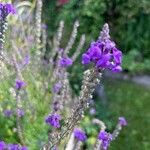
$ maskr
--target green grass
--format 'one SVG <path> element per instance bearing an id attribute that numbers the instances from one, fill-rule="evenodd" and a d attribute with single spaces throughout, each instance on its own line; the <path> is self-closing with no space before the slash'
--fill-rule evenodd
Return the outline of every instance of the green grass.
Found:
<path id="1" fill-rule="evenodd" d="M 150 141 L 149 143 L 150 137 L 150 89 L 148 89 L 139 85 L 135 85 L 132 83 L 120 81 L 117 81 L 107 80 L 106 84 L 105 82 L 106 88 L 105 86 L 108 99 L 108 106 L 103 107 L 105 106 L 100 105 L 100 102 L 97 102 L 97 105 L 96 105 L 98 113 L 98 117 L 104 119 L 109 128 L 109 131 L 113 129 L 117 120 L 119 116 L 125 116 L 128 121 L 128 126 L 124 128 L 117 140 L 112 143 L 110 147 L 110 150 L 150 150 Z"/>

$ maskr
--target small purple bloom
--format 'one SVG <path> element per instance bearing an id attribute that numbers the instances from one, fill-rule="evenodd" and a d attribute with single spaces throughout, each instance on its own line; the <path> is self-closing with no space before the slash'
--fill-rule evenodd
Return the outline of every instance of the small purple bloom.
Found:
<path id="1" fill-rule="evenodd" d="M 24 110 L 20 109 L 15 110 L 17 111 L 17 115 L 20 117 L 23 117 L 25 114 Z"/>
<path id="2" fill-rule="evenodd" d="M 62 87 L 62 83 L 60 82 L 56 82 L 58 83 L 55 83 L 53 87 L 53 91 L 54 93 L 58 93 Z"/>
<path id="3" fill-rule="evenodd" d="M 26 55 L 23 61 L 23 65 L 28 65 L 30 62 L 30 56 L 28 55 Z"/>
<path id="4" fill-rule="evenodd" d="M 60 124 L 61 116 L 58 114 L 50 114 L 47 118 L 46 116 L 45 122 L 50 125 L 56 128 L 60 128 Z"/>
<path id="5" fill-rule="evenodd" d="M 82 64 L 89 64 L 90 63 L 90 59 L 89 55 L 85 54 L 83 54 L 82 57 Z"/>
<path id="6" fill-rule="evenodd" d="M 16 86 L 15 84 L 16 89 L 20 90 L 20 89 L 26 85 L 27 84 L 23 81 L 18 79 L 16 81 Z"/>
<path id="7" fill-rule="evenodd" d="M 27 150 L 29 149 L 25 146 L 22 146 L 21 150 Z"/>
<path id="8" fill-rule="evenodd" d="M 90 114 L 93 115 L 97 112 L 96 111 L 95 108 L 91 108 L 89 111 Z"/>
<path id="9" fill-rule="evenodd" d="M 107 131 L 100 131 L 99 136 L 98 134 L 98 139 L 102 141 L 102 146 L 104 150 L 107 150 L 109 145 L 110 145 L 110 143 L 112 140 L 112 135 L 111 134 L 106 132 Z"/>
<path id="10" fill-rule="evenodd" d="M 74 132 L 74 137 L 78 140 L 84 142 L 87 138 L 86 134 L 85 133 L 85 132 L 80 129 L 76 128 L 75 130 L 74 128 L 73 134 Z"/>
<path id="11" fill-rule="evenodd" d="M 7 147 L 8 150 L 18 150 L 19 149 L 19 145 L 15 144 L 8 144 Z"/>
<path id="12" fill-rule="evenodd" d="M 9 14 L 15 14 L 16 10 L 15 12 L 15 9 L 11 3 L 1 3 L 0 1 L 0 19 L 3 18 L 7 17 Z"/>
<path id="13" fill-rule="evenodd" d="M 116 67 L 112 68 L 112 72 L 114 72 L 114 73 L 122 71 L 122 67 L 118 65 L 119 66 L 114 66 Z"/>
<path id="14" fill-rule="evenodd" d="M 58 147 L 56 146 L 51 150 L 58 150 Z"/>
<path id="15" fill-rule="evenodd" d="M 47 29 L 47 25 L 45 24 L 43 24 L 41 25 L 42 29 L 46 29 L 45 30 Z"/>
<path id="16" fill-rule="evenodd" d="M 126 126 L 127 124 L 127 122 L 125 118 L 123 117 L 119 117 L 119 124 L 122 126 Z"/>
<path id="17" fill-rule="evenodd" d="M 3 110 L 5 111 L 3 112 L 6 117 L 11 117 L 13 113 L 13 111 L 9 109 L 5 109 L 7 110 Z"/>
<path id="18" fill-rule="evenodd" d="M 72 65 L 73 63 L 72 59 L 71 59 L 68 57 L 64 57 L 59 60 L 59 64 L 60 66 L 65 68 Z"/>
<path id="19" fill-rule="evenodd" d="M 6 147 L 6 146 L 5 142 L 1 141 L 0 142 L 0 150 L 4 150 Z"/>

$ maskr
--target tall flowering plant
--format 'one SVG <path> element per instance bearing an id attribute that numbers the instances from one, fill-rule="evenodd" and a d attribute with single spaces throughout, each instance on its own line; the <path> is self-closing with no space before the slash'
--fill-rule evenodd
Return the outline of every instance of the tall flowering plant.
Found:
<path id="1" fill-rule="evenodd" d="M 89 65 L 87 70 L 84 71 L 81 89 L 79 96 L 73 94 L 69 81 L 69 75 L 68 68 L 73 65 L 85 43 L 86 38 L 84 34 L 81 36 L 75 52 L 71 56 L 69 53 L 76 41 L 78 31 L 79 23 L 77 20 L 74 24 L 73 29 L 67 44 L 63 49 L 61 46 L 61 41 L 63 36 L 64 24 L 63 20 L 60 23 L 56 34 L 51 42 L 47 42 L 46 29 L 47 29 L 46 25 L 42 24 L 41 16 L 42 12 L 42 0 L 37 0 L 37 4 L 31 7 L 36 9 L 35 20 L 35 28 L 30 26 L 34 16 L 32 13 L 33 9 L 30 9 L 30 15 L 26 17 L 28 10 L 24 9 L 25 13 L 18 17 L 18 22 L 21 22 L 20 26 L 12 27 L 16 32 L 17 36 L 10 32 L 10 36 L 14 37 L 12 44 L 13 53 L 4 50 L 4 27 L 6 23 L 7 17 L 10 13 L 15 14 L 15 9 L 11 4 L 5 3 L 0 3 L 0 40 L 1 61 L 8 67 L 12 70 L 12 76 L 15 77 L 14 83 L 11 92 L 13 99 L 15 99 L 15 111 L 10 110 L 5 110 L 4 115 L 9 118 L 15 112 L 16 129 L 20 144 L 7 144 L 3 141 L 0 141 L 0 149 L 4 150 L 6 149 L 25 150 L 27 149 L 26 144 L 29 145 L 31 139 L 27 140 L 25 125 L 31 123 L 31 127 L 34 127 L 31 122 L 36 122 L 38 115 L 42 112 L 38 112 L 40 101 L 37 107 L 34 106 L 38 93 L 40 96 L 40 100 L 44 100 L 41 106 L 42 111 L 46 108 L 43 118 L 44 128 L 48 127 L 51 128 L 47 131 L 48 137 L 47 141 L 41 141 L 40 148 L 44 150 L 60 149 L 71 150 L 76 150 L 81 149 L 83 144 L 88 138 L 88 136 L 84 130 L 79 126 L 84 116 L 86 109 L 90 107 L 90 101 L 93 97 L 93 93 L 95 89 L 96 85 L 100 84 L 101 78 L 104 70 L 108 69 L 114 72 L 120 72 L 121 70 L 122 52 L 117 47 L 114 41 L 111 40 L 109 33 L 109 27 L 106 22 L 103 27 L 97 40 L 91 43 L 89 47 L 82 55 L 81 65 Z M 115 130 L 111 133 L 107 133 L 105 123 L 95 118 L 92 123 L 99 125 L 100 131 L 97 135 L 96 142 L 93 146 L 93 150 L 107 150 L 111 142 L 115 140 L 123 126 L 127 126 L 127 122 L 124 117 L 120 117 Z M 46 44 L 49 43 L 51 48 L 50 56 L 46 56 Z M 37 92 L 35 96 L 30 96 L 33 94 L 30 87 L 32 85 Z M 27 27 L 23 28 L 22 23 L 26 22 L 28 18 Z M 4 54 L 3 56 L 3 51 L 8 52 L 7 58 Z M 27 112 L 29 119 L 24 118 Z M 19 43 L 17 37 L 22 41 L 22 44 Z M 23 119 L 29 121 L 24 124 Z M 22 102 L 26 98 L 26 103 Z M 9 57 L 11 53 L 13 57 Z M 46 95 L 50 92 L 49 96 Z M 50 107 L 46 106 L 50 104 Z M 43 134 L 39 131 L 39 134 Z"/>

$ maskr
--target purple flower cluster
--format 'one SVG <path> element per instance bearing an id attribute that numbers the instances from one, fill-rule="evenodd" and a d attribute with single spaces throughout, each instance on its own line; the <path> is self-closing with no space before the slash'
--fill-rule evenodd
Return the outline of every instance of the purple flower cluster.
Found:
<path id="1" fill-rule="evenodd" d="M 25 114 L 24 110 L 20 109 L 18 109 L 16 110 L 17 114 L 20 118 L 24 116 Z"/>
<path id="2" fill-rule="evenodd" d="M 70 59 L 70 58 L 66 56 L 67 57 L 62 57 L 59 61 L 59 65 L 64 68 L 68 68 L 67 67 L 72 65 L 73 63 L 72 59 Z"/>
<path id="3" fill-rule="evenodd" d="M 84 142 L 87 138 L 86 134 L 85 133 L 85 132 L 80 129 L 76 128 L 75 130 L 74 128 L 73 134 L 74 132 L 74 137 L 78 140 Z"/>
<path id="4" fill-rule="evenodd" d="M 46 117 L 45 122 L 50 125 L 56 128 L 60 128 L 60 124 L 61 116 L 58 114 L 50 114 L 50 115 Z"/>
<path id="5" fill-rule="evenodd" d="M 5 109 L 3 112 L 4 116 L 7 117 L 11 117 L 13 113 L 13 111 L 9 109 Z"/>
<path id="6" fill-rule="evenodd" d="M 98 139 L 102 141 L 102 148 L 105 150 L 107 150 L 109 145 L 110 145 L 110 143 L 112 140 L 112 135 L 111 134 L 106 132 L 107 131 L 100 131 L 99 136 L 98 134 Z"/>
<path id="7" fill-rule="evenodd" d="M 16 89 L 20 90 L 22 88 L 27 84 L 23 81 L 18 79 L 16 81 L 16 86 L 15 84 Z"/>
<path id="8" fill-rule="evenodd" d="M 15 9 L 11 3 L 1 3 L 0 1 L 0 19 L 5 17 L 9 15 L 10 14 L 15 14 L 16 10 L 15 12 Z"/>
<path id="9" fill-rule="evenodd" d="M 23 146 L 16 144 L 6 144 L 5 142 L 1 141 L 0 142 L 0 150 L 7 150 L 5 149 L 10 150 L 27 150 L 29 149 L 25 146 Z"/>
<path id="10" fill-rule="evenodd" d="M 107 35 L 108 33 L 105 35 L 106 29 L 104 27 L 102 32 L 103 36 L 106 35 L 104 36 L 106 37 L 99 38 L 96 42 L 92 42 L 87 52 L 82 55 L 82 64 L 87 64 L 91 63 L 91 62 L 95 64 L 98 69 L 109 69 L 113 71 L 114 72 L 118 72 L 122 70 L 121 66 L 122 58 L 122 52 L 116 48 L 116 46 L 114 42 L 110 40 L 110 39 L 109 35 Z"/>
<path id="11" fill-rule="evenodd" d="M 7 117 L 11 117 L 14 113 L 14 111 L 9 109 L 5 109 L 3 112 L 4 116 Z M 20 109 L 16 109 L 16 112 L 19 117 L 23 117 L 25 114 L 24 110 Z"/>
<path id="12" fill-rule="evenodd" d="M 127 124 L 127 122 L 125 118 L 123 117 L 119 117 L 119 124 L 122 126 L 126 126 Z"/>
<path id="13" fill-rule="evenodd" d="M 54 84 L 53 87 L 53 91 L 54 93 L 58 93 L 62 87 L 62 83 L 60 82 L 58 82 Z"/>
<path id="14" fill-rule="evenodd" d="M 4 150 L 6 146 L 5 142 L 1 141 L 0 142 L 0 150 Z"/>
<path id="15" fill-rule="evenodd" d="M 96 113 L 96 112 L 95 108 L 91 108 L 89 111 L 90 115 L 95 115 Z"/>

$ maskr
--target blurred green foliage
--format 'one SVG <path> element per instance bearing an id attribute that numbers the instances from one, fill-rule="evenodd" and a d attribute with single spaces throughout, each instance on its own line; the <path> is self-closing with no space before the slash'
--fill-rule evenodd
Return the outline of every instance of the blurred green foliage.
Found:
<path id="1" fill-rule="evenodd" d="M 116 141 L 111 144 L 110 150 L 130 150 L 134 149 L 139 150 L 148 150 L 150 149 L 150 145 L 149 141 L 150 137 L 150 134 L 148 134 L 150 131 L 150 125 L 149 127 L 150 121 L 149 119 L 150 115 L 149 110 L 150 100 L 149 102 L 150 96 L 150 89 L 146 89 L 145 87 L 138 86 L 135 84 L 127 82 L 117 81 L 112 81 L 111 79 L 106 81 L 106 93 L 108 96 L 108 101 L 109 103 L 107 108 L 105 108 L 105 112 L 111 112 L 111 113 L 107 118 L 110 122 L 114 124 L 109 128 L 111 131 L 116 121 L 118 116 L 125 116 L 128 121 L 128 126 L 124 128 L 121 134 Z M 101 107 L 97 104 L 98 108 L 99 111 Z M 101 114 L 99 114 L 100 119 L 101 118 Z"/>

